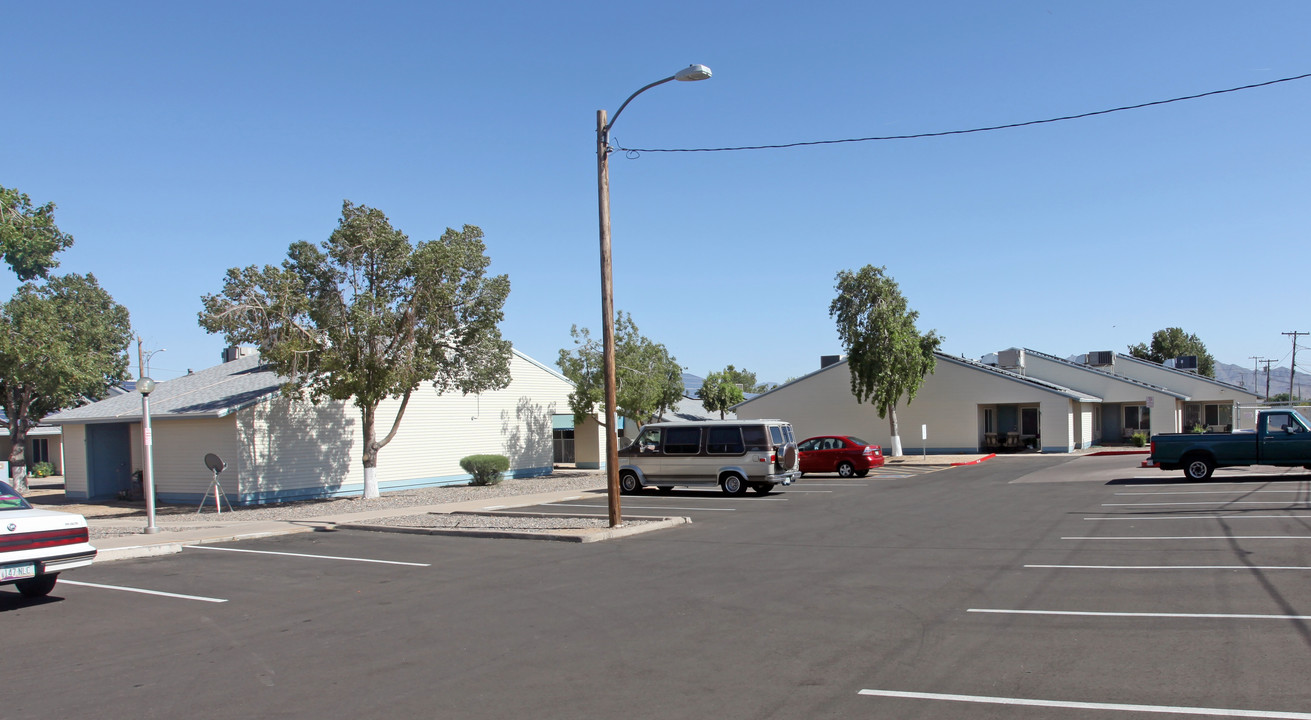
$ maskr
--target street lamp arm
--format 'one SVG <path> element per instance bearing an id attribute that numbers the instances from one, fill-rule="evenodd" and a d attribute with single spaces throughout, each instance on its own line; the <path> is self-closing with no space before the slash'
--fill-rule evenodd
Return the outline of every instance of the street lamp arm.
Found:
<path id="1" fill-rule="evenodd" d="M 638 95 L 649 89 L 668 82 L 675 80 L 677 76 L 669 76 L 669 77 L 653 82 L 641 88 L 630 95 L 619 107 L 604 128 L 603 132 L 607 137 L 610 130 L 626 106 Z"/>

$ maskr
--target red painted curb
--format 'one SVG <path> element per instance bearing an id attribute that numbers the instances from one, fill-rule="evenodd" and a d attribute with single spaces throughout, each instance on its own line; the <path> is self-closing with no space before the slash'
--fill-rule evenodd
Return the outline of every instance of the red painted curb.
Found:
<path id="1" fill-rule="evenodd" d="M 966 462 L 951 463 L 951 466 L 958 466 L 975 465 L 996 457 L 995 453 Z"/>
<path id="2" fill-rule="evenodd" d="M 1150 454 L 1150 449 L 1145 449 L 1141 450 L 1129 450 L 1101 451 L 1087 454 L 1086 456 L 1109 456 L 1132 455 L 1145 455 Z"/>

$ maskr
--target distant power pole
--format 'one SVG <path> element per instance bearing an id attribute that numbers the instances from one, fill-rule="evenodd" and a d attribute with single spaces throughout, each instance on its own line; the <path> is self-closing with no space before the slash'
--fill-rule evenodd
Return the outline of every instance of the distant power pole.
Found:
<path id="1" fill-rule="evenodd" d="M 1268 402 L 1270 395 L 1270 366 L 1275 360 L 1265 359 L 1260 361 L 1265 364 L 1266 387 L 1265 398 Z"/>
<path id="2" fill-rule="evenodd" d="M 1254 374 L 1253 391 L 1255 391 L 1259 384 L 1258 373 L 1259 375 L 1259 363 L 1264 359 L 1257 356 L 1250 356 L 1250 359 L 1254 359 Z"/>
<path id="3" fill-rule="evenodd" d="M 1295 383 L 1295 377 L 1297 338 L 1302 335 L 1309 335 L 1311 332 L 1303 332 L 1294 331 L 1281 333 L 1287 336 L 1291 336 L 1293 345 L 1292 350 L 1292 354 L 1290 374 L 1290 386 L 1289 395 L 1290 403 L 1294 399 Z"/>

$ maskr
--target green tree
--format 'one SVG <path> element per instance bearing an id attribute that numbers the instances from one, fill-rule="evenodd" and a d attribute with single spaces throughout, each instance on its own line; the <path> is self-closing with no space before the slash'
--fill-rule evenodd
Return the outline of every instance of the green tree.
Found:
<path id="1" fill-rule="evenodd" d="M 769 383 L 758 383 L 756 373 L 744 369 L 737 369 L 730 363 L 722 372 L 728 381 L 737 385 L 742 389 L 744 393 L 762 393 L 767 391 L 774 386 Z"/>
<path id="2" fill-rule="evenodd" d="M 867 265 L 857 272 L 841 271 L 836 276 L 837 295 L 830 305 L 830 317 L 836 318 L 839 336 L 848 356 L 852 391 L 858 401 L 874 403 L 880 417 L 889 417 L 894 456 L 902 455 L 896 411 L 899 400 L 904 396 L 907 404 L 913 401 L 925 375 L 935 370 L 935 353 L 944 339 L 933 331 L 921 335 L 915 324 L 919 312 L 910 309 L 895 280 L 886 274 L 886 268 Z"/>
<path id="3" fill-rule="evenodd" d="M 1198 360 L 1198 371 L 1200 375 L 1213 378 L 1215 370 L 1215 359 L 1207 350 L 1203 342 L 1194 334 L 1188 334 L 1176 326 L 1153 332 L 1150 345 L 1141 343 L 1128 346 L 1129 354 L 1134 357 L 1160 363 L 1184 356 L 1196 356 Z"/>
<path id="4" fill-rule="evenodd" d="M 46 283 L 24 283 L 0 310 L 0 405 L 6 414 L 11 446 L 9 456 L 11 474 L 20 492 L 26 490 L 25 444 L 29 430 L 48 414 L 105 396 L 110 387 L 127 379 L 128 349 L 132 336 L 128 311 L 99 286 L 93 275 L 69 275 L 52 277 Z"/>
<path id="5" fill-rule="evenodd" d="M 61 232 L 54 222 L 55 203 L 50 202 L 38 207 L 33 206 L 29 196 L 16 190 L 0 186 L 0 255 L 21 281 L 47 277 L 50 270 L 58 266 L 55 254 L 71 246 L 74 242 L 72 236 Z"/>
<path id="6" fill-rule="evenodd" d="M 683 396 L 682 368 L 664 346 L 642 335 L 629 314 L 619 311 L 615 326 L 616 400 L 618 414 L 640 422 L 647 422 L 667 409 L 674 407 Z M 575 326 L 571 328 L 574 350 L 561 349 L 557 363 L 563 373 L 576 386 L 569 396 L 576 425 L 604 410 L 603 348 L 600 340 L 592 338 L 588 329 Z"/>
<path id="7" fill-rule="evenodd" d="M 701 387 L 697 392 L 697 397 L 702 400 L 704 406 L 711 411 L 719 411 L 721 419 L 724 419 L 726 410 L 735 405 L 744 401 L 745 397 L 742 388 L 736 383 L 736 377 L 732 372 L 734 367 L 730 365 L 723 371 L 710 373 L 705 378 Z"/>
<path id="8" fill-rule="evenodd" d="M 498 326 L 511 285 L 507 276 L 485 277 L 489 263 L 480 229 L 466 224 L 461 231 L 447 229 L 440 239 L 413 245 L 379 210 L 345 201 L 338 227 L 319 248 L 303 241 L 292 244 L 281 267 L 229 269 L 220 295 L 205 295 L 198 323 L 210 333 L 223 333 L 228 344 L 256 344 L 264 361 L 289 380 L 282 390 L 289 396 L 313 401 L 350 399 L 361 412 L 363 436 L 364 498 L 379 496 L 376 472 L 379 451 L 395 437 L 412 392 L 429 382 L 440 392 L 458 390 L 465 394 L 508 386 L 511 344 L 501 338 Z M 379 441 L 375 428 L 378 405 L 386 398 L 402 399 L 388 434 Z"/>

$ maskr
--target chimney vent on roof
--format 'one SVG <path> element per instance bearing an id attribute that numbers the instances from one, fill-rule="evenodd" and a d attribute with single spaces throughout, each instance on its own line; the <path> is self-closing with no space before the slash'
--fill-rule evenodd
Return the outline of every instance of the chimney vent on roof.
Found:
<path id="1" fill-rule="evenodd" d="M 841 359 L 841 355 L 825 355 L 820 357 L 820 368 L 821 370 L 838 363 Z"/>

